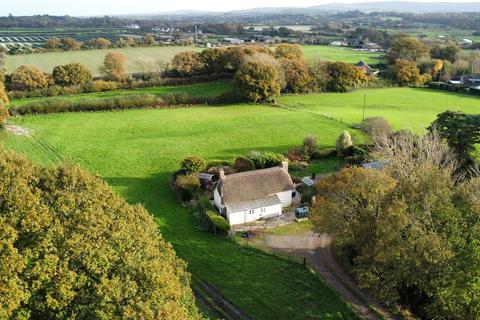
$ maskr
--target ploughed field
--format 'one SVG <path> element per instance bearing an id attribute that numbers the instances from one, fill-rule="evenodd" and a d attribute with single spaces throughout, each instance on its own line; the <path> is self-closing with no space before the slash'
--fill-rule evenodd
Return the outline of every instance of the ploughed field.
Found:
<path id="1" fill-rule="evenodd" d="M 194 226 L 191 213 L 180 206 L 169 185 L 171 174 L 178 169 L 180 161 L 188 155 L 198 155 L 208 159 L 232 159 L 236 155 L 242 155 L 252 150 L 283 152 L 292 146 L 300 144 L 306 135 L 313 133 L 318 136 L 322 148 L 334 146 L 336 136 L 347 127 L 320 116 L 261 105 L 235 105 L 230 106 L 164 109 L 133 110 L 114 112 L 70 113 L 14 118 L 13 123 L 31 130 L 33 137 L 15 136 L 9 133 L 3 142 L 7 149 L 14 149 L 41 163 L 50 164 L 64 160 L 78 163 L 86 169 L 99 174 L 121 195 L 130 203 L 142 203 L 156 219 L 165 238 L 172 243 L 178 255 L 188 263 L 188 270 L 196 277 L 213 285 L 254 319 L 358 319 L 349 306 L 316 275 L 299 264 L 232 241 L 219 238 L 198 229 Z"/>

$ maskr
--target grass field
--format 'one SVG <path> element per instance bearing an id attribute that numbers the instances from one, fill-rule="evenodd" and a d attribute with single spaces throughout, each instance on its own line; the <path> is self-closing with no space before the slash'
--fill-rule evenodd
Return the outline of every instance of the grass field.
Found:
<path id="1" fill-rule="evenodd" d="M 7 56 L 7 73 L 13 72 L 18 66 L 26 64 L 34 65 L 40 68 L 45 72 L 50 73 L 55 66 L 74 62 L 81 63 L 87 66 L 96 77 L 100 75 L 99 68 L 103 62 L 105 54 L 110 51 L 120 52 L 124 54 L 127 58 L 126 66 L 129 73 L 140 71 L 137 61 L 160 61 L 163 63 L 168 63 L 176 53 L 189 50 L 202 50 L 198 48 L 190 47 L 174 46 L 170 47 L 134 48 L 109 49 L 101 50 L 89 50 L 35 54 L 13 55 Z M 365 52 L 326 46 L 304 46 L 305 58 L 309 61 L 313 61 L 317 59 L 332 61 L 342 61 L 350 63 L 355 63 L 362 59 L 369 64 L 373 64 L 381 62 L 378 53 Z"/>
<path id="2" fill-rule="evenodd" d="M 78 163 L 85 168 L 102 176 L 120 194 L 130 203 L 141 203 L 152 213 L 159 225 L 165 238 L 172 243 L 178 255 L 187 261 L 189 271 L 195 276 L 212 284 L 254 319 L 356 319 L 349 306 L 341 299 L 314 274 L 299 264 L 228 240 L 217 238 L 194 227 L 190 213 L 179 205 L 169 186 L 169 177 L 178 167 L 181 159 L 189 155 L 198 155 L 208 159 L 229 159 L 252 150 L 283 152 L 295 145 L 299 145 L 307 134 L 316 133 L 321 148 L 332 147 L 338 134 L 346 128 L 337 122 L 311 113 L 297 112 L 274 107 L 243 105 L 234 106 L 160 110 L 135 110 L 111 112 L 56 114 L 15 118 L 13 123 L 33 130 L 34 138 L 8 135 L 3 143 L 7 148 L 23 152 L 39 163 L 50 164 L 63 159 Z"/>
<path id="3" fill-rule="evenodd" d="M 107 52 L 112 51 L 123 53 L 127 58 L 126 66 L 129 73 L 138 72 L 139 68 L 136 64 L 137 61 L 146 60 L 160 61 L 164 63 L 169 62 L 174 55 L 179 52 L 194 49 L 193 47 L 171 46 L 173 47 L 156 47 L 122 48 L 116 49 L 94 50 L 71 51 L 65 52 L 43 53 L 38 54 L 10 55 L 7 58 L 7 72 L 11 73 L 19 66 L 25 64 L 29 64 L 37 66 L 46 72 L 51 72 L 55 66 L 74 62 L 81 63 L 87 66 L 94 75 L 100 75 L 99 69 Z"/>
<path id="4" fill-rule="evenodd" d="M 385 118 L 397 129 L 408 129 L 419 132 L 425 129 L 432 121 L 436 119 L 436 115 L 446 110 L 456 110 L 476 114 L 480 114 L 480 97 L 471 95 L 419 88 L 393 88 L 389 89 L 381 89 L 361 90 L 348 93 L 327 93 L 307 95 L 289 95 L 278 98 L 279 103 L 299 111 L 325 115 L 350 124 L 362 122 L 364 97 L 366 93 L 366 100 L 365 117 L 381 116 Z"/>
<path id="5" fill-rule="evenodd" d="M 121 90 L 93 93 L 89 93 L 74 95 L 70 95 L 55 97 L 38 97 L 12 100 L 9 105 L 9 107 L 19 106 L 35 102 L 44 101 L 52 99 L 69 100 L 95 99 L 100 98 L 114 97 L 139 94 L 152 94 L 160 96 L 169 93 L 184 93 L 192 96 L 203 97 L 214 97 L 226 92 L 232 88 L 231 81 L 229 80 L 223 80 L 221 81 L 215 81 L 182 86 L 164 86 L 135 89 Z"/>
<path id="6" fill-rule="evenodd" d="M 304 53 L 306 61 L 313 61 L 317 59 L 325 60 L 330 61 L 341 61 L 349 63 L 356 63 L 362 60 L 369 64 L 377 64 L 382 62 L 382 59 L 380 57 L 380 53 L 362 51 L 358 51 L 346 48 L 327 46 L 312 45 L 314 46 L 303 46 Z"/>

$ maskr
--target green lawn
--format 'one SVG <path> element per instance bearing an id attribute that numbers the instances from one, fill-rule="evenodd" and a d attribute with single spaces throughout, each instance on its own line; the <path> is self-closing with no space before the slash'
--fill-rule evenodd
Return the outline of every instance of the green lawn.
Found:
<path id="1" fill-rule="evenodd" d="M 99 50 L 89 50 L 62 52 L 33 54 L 7 56 L 7 72 L 11 74 L 19 65 L 29 64 L 34 65 L 40 68 L 44 71 L 50 73 L 55 66 L 76 62 L 86 65 L 94 75 L 100 75 L 99 69 L 107 52 L 115 51 L 123 53 L 127 58 L 126 66 L 129 73 L 140 71 L 136 63 L 139 60 L 159 61 L 166 63 L 170 61 L 176 53 L 194 49 L 193 47 L 175 46 L 171 47 L 156 47 L 146 48 L 148 47 L 111 49 Z"/>
<path id="2" fill-rule="evenodd" d="M 358 51 L 347 48 L 314 45 L 312 46 L 303 46 L 304 54 L 307 61 L 314 61 L 318 59 L 330 61 L 341 61 L 349 63 L 356 63 L 362 60 L 369 64 L 377 64 L 383 62 L 380 58 L 381 53 L 375 53 L 363 51 Z"/>
<path id="3" fill-rule="evenodd" d="M 284 110 L 280 108 L 264 106 L 240 105 L 236 106 L 145 110 L 134 110 L 111 112 L 57 114 L 16 118 L 12 120 L 15 124 L 31 129 L 35 135 L 33 139 L 8 134 L 3 143 L 7 148 L 23 152 L 39 163 L 50 164 L 63 159 L 78 163 L 85 168 L 102 176 L 120 194 L 130 203 L 142 203 L 154 216 L 167 240 L 171 242 L 179 256 L 187 261 L 189 271 L 197 277 L 212 284 L 254 319 L 356 319 L 350 307 L 315 275 L 301 265 L 231 241 L 215 237 L 194 227 L 190 213 L 179 205 L 168 184 L 171 173 L 177 169 L 181 159 L 189 155 L 197 155 L 210 159 L 231 159 L 252 150 L 283 152 L 292 146 L 301 144 L 305 136 L 312 133 L 317 135 L 321 148 L 332 148 L 337 136 L 345 127 L 336 122 L 314 114 Z"/>
<path id="4" fill-rule="evenodd" d="M 366 94 L 366 100 L 365 117 L 381 116 L 385 118 L 397 129 L 409 129 L 415 131 L 423 130 L 435 119 L 437 114 L 447 110 L 456 110 L 476 114 L 480 114 L 480 97 L 471 95 L 421 88 L 391 88 L 383 89 L 360 90 L 349 93 L 326 93 L 307 95 L 289 95 L 278 98 L 279 103 L 299 111 L 325 115 L 350 124 L 361 122 L 363 115 L 363 109 L 364 95 Z"/>
<path id="5" fill-rule="evenodd" d="M 59 99 L 74 100 L 103 98 L 139 94 L 148 94 L 163 95 L 169 93 L 184 93 L 192 96 L 205 97 L 214 97 L 226 92 L 232 88 L 231 81 L 229 80 L 222 80 L 220 81 L 215 81 L 182 86 L 164 86 L 135 89 L 121 90 L 104 92 L 92 93 L 54 97 L 40 97 L 20 99 L 12 100 L 9 105 L 9 107 L 19 106 L 35 102 L 43 101 L 51 99 Z"/>

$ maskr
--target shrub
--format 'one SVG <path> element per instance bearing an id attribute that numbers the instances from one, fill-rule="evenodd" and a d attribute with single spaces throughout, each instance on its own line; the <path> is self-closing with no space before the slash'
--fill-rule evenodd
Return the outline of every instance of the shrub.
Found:
<path id="1" fill-rule="evenodd" d="M 303 144 L 303 149 L 304 153 L 310 157 L 317 151 L 318 147 L 317 141 L 315 136 L 316 135 L 310 134 L 304 139 Z"/>
<path id="2" fill-rule="evenodd" d="M 0 81 L 0 102 L 3 102 L 4 106 L 5 105 L 9 103 L 9 99 L 8 96 L 6 92 L 4 83 Z"/>
<path id="3" fill-rule="evenodd" d="M 246 158 L 252 161 L 256 169 L 260 169 L 273 167 L 281 165 L 282 161 L 286 160 L 285 159 L 283 155 L 271 152 L 267 152 L 263 153 L 255 151 L 251 151 L 247 156 Z"/>
<path id="4" fill-rule="evenodd" d="M 60 66 L 56 66 L 53 70 L 52 75 L 55 83 L 62 86 L 69 86 L 82 84 L 91 81 L 92 77 L 91 73 L 86 66 L 79 63 L 72 63 Z"/>
<path id="5" fill-rule="evenodd" d="M 182 169 L 183 168 L 187 170 L 188 172 L 192 173 L 196 173 L 200 172 L 205 169 L 206 164 L 204 160 L 202 158 L 194 156 L 189 156 L 182 160 L 181 164 L 180 164 Z"/>
<path id="6" fill-rule="evenodd" d="M 237 157 L 236 156 L 234 163 L 234 167 L 237 171 L 241 172 L 254 170 L 255 168 L 253 161 L 245 157 L 241 156 Z"/>
<path id="7" fill-rule="evenodd" d="M 95 80 L 95 81 L 87 83 L 84 87 L 85 88 L 85 92 L 100 92 L 111 91 L 119 89 L 119 83 L 113 81 Z"/>
<path id="8" fill-rule="evenodd" d="M 1 123 L 5 122 L 8 118 L 9 117 L 9 113 L 3 100 L 0 100 L 0 127 L 1 125 Z M 1 130 L 1 127 L 0 128 Z"/>
<path id="9" fill-rule="evenodd" d="M 352 139 L 350 133 L 347 131 L 343 131 L 341 135 L 338 138 L 336 142 L 336 150 L 338 155 L 341 156 L 345 156 L 348 149 L 349 148 L 353 145 Z"/>
<path id="10" fill-rule="evenodd" d="M 297 147 L 295 147 L 289 150 L 288 149 L 287 156 L 288 160 L 294 162 L 304 161 L 308 161 L 309 160 L 309 156 L 305 153 L 303 148 Z"/>
<path id="11" fill-rule="evenodd" d="M 228 161 L 224 160 L 211 160 L 210 162 L 209 160 L 205 167 L 207 170 L 214 167 L 226 166 L 230 166 L 232 164 Z"/>
<path id="12" fill-rule="evenodd" d="M 11 90 L 32 90 L 40 88 L 46 88 L 49 84 L 49 80 L 47 75 L 42 71 L 35 66 L 27 65 L 22 65 L 17 68 L 10 76 Z"/>
<path id="13" fill-rule="evenodd" d="M 278 71 L 273 66 L 258 62 L 249 61 L 242 65 L 235 77 L 235 81 L 234 83 L 236 90 L 240 96 L 249 101 L 256 102 L 262 102 L 269 101 L 274 97 L 279 95 L 281 87 L 280 87 Z"/>
<path id="14" fill-rule="evenodd" d="M 176 188 L 181 189 L 193 189 L 191 190 L 199 189 L 201 184 L 197 174 L 188 174 L 186 175 L 179 175 L 175 181 L 175 184 Z"/>
<path id="15" fill-rule="evenodd" d="M 210 225 L 211 231 L 215 234 L 227 236 L 231 228 L 227 220 L 225 219 L 214 211 L 210 210 L 209 209 L 206 213 L 206 214 L 209 220 L 211 227 Z"/>
<path id="16" fill-rule="evenodd" d="M 1 291 L 0 319 L 113 319 L 117 318 L 150 319 L 199 319 L 185 263 L 177 257 L 170 244 L 163 239 L 158 227 L 151 215 L 140 205 L 130 205 L 115 193 L 103 180 L 84 171 L 76 166 L 67 166 L 42 168 L 19 156 L 2 153 L 0 159 L 0 205 Z"/>
<path id="17" fill-rule="evenodd" d="M 365 132 L 368 136 L 372 137 L 385 136 L 389 136 L 393 131 L 392 127 L 386 119 L 381 117 L 371 117 L 363 120 L 361 124 L 361 130 Z"/>

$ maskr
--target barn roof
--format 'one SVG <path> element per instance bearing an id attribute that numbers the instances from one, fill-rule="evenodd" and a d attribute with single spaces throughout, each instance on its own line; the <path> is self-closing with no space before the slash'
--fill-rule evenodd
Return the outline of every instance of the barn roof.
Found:
<path id="1" fill-rule="evenodd" d="M 274 167 L 265 169 L 243 172 L 225 176 L 220 182 L 217 187 L 222 198 L 222 201 L 225 205 L 242 202 L 267 198 L 277 193 L 294 189 L 294 185 L 290 176 L 286 170 L 281 167 Z"/>

